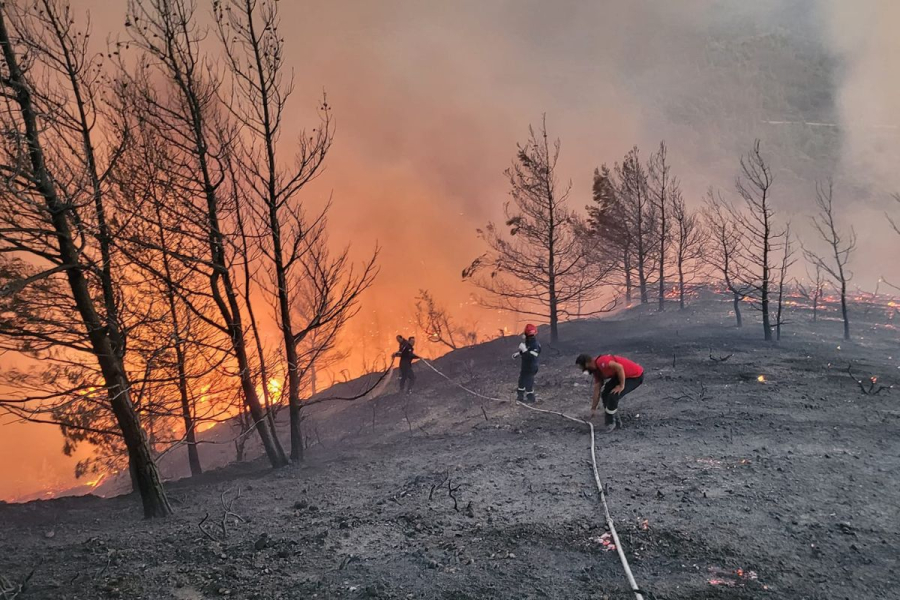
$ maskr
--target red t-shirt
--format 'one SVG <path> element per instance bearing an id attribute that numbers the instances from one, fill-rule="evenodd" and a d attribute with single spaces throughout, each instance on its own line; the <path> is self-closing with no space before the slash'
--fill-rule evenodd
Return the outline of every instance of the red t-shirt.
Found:
<path id="1" fill-rule="evenodd" d="M 640 377 L 643 373 L 643 367 L 632 361 L 620 356 L 614 355 L 602 355 L 596 358 L 595 363 L 598 371 L 595 371 L 595 378 L 600 379 L 611 378 L 616 376 L 616 372 L 609 364 L 611 360 L 622 365 L 626 378 L 635 378 Z"/>

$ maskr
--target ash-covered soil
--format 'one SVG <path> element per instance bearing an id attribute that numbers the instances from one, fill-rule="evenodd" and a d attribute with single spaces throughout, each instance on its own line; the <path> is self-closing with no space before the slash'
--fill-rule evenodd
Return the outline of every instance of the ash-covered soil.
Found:
<path id="1" fill-rule="evenodd" d="M 136 498 L 72 498 L 0 507 L 0 574 L 13 584 L 34 572 L 21 598 L 145 598 L 149 599 L 254 598 L 632 598 L 616 553 L 600 543 L 606 529 L 591 472 L 587 428 L 572 422 L 469 396 L 420 365 L 418 393 L 409 397 L 390 392 L 373 401 L 320 405 L 308 411 L 307 432 L 313 444 L 303 465 L 272 472 L 260 459 L 168 485 L 178 514 L 167 520 L 143 521 Z M 810 322 L 806 313 L 792 314 L 781 343 L 765 345 L 755 322 L 736 330 L 724 305 L 709 302 L 682 312 L 628 311 L 617 318 L 569 323 L 560 328 L 565 341 L 553 349 L 546 341 L 538 383 L 541 406 L 583 417 L 588 411 L 589 383 L 572 365 L 579 351 L 621 353 L 644 364 L 646 384 L 622 403 L 625 429 L 599 437 L 600 471 L 609 488 L 609 504 L 636 578 L 648 599 L 747 598 L 817 598 L 880 599 L 900 597 L 900 389 L 867 396 L 846 372 L 849 361 L 859 379 L 878 376 L 878 385 L 900 384 L 900 341 L 884 309 L 857 310 L 856 341 L 843 342 L 837 321 Z M 434 364 L 465 385 L 489 396 L 511 397 L 518 366 L 508 357 L 517 342 L 507 339 L 455 352 Z"/>

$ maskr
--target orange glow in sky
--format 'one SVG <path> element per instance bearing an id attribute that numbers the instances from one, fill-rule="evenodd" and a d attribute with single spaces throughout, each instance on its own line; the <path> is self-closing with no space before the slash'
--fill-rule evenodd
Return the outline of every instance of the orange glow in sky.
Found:
<path id="1" fill-rule="evenodd" d="M 325 172 L 304 190 L 304 203 L 317 208 L 332 200 L 328 229 L 335 249 L 349 245 L 358 262 L 380 246 L 380 274 L 339 342 L 349 359 L 332 370 L 359 374 L 364 363 L 396 351 L 395 334 L 415 335 L 414 306 L 419 289 L 425 289 L 461 323 L 476 324 L 483 334 L 516 331 L 524 322 L 511 315 L 482 310 L 472 301 L 473 287 L 461 280 L 461 270 L 484 250 L 475 232 L 489 221 L 502 222 L 509 184 L 503 174 L 532 123 L 537 125 L 545 112 L 550 135 L 561 138 L 560 180 L 572 179 L 571 207 L 579 211 L 590 199 L 592 171 L 602 163 L 613 163 L 636 143 L 647 153 L 664 138 L 687 199 L 700 199 L 710 184 L 732 190 L 738 154 L 716 134 L 738 129 L 749 144 L 755 136 L 775 136 L 765 121 L 786 117 L 768 112 L 701 129 L 678 120 L 684 111 L 698 110 L 699 94 L 710 93 L 706 80 L 695 80 L 706 61 L 701 33 L 718 18 L 708 2 L 534 2 L 466 0 L 447 2 L 412 0 L 343 0 L 339 2 L 280 2 L 281 23 L 286 39 L 285 63 L 297 79 L 283 128 L 285 141 L 295 138 L 301 129 L 316 127 L 315 112 L 324 90 L 335 115 L 336 134 Z M 62 439 L 56 426 L 19 424 L 0 427 L 0 499 L 16 498 L 81 484 L 73 478 L 74 464 L 89 452 L 83 447 L 72 458 L 61 455 Z M 77 20 L 90 10 L 93 41 L 98 49 L 124 32 L 124 1 L 72 0 Z M 869 80 L 853 80 L 856 90 L 839 89 L 840 110 L 851 110 L 856 94 L 893 119 L 900 111 L 898 91 L 872 87 L 878 82 L 897 81 L 875 69 Z M 885 257 L 897 254 L 881 205 L 858 206 L 853 218 L 873 226 L 859 241 L 861 255 Z M 883 273 L 890 281 L 900 281 L 900 262 L 857 265 L 854 282 L 865 287 Z M 724 96 L 738 103 L 755 97 L 737 73 L 734 89 Z M 271 314 L 265 314 L 264 346 L 275 349 L 280 337 Z M 838 47 L 852 65 L 869 57 L 850 43 Z M 873 190 L 900 190 L 900 181 L 875 181 Z M 751 3 L 734 3 L 743 18 L 755 16 Z M 873 49 L 894 48 L 893 30 Z M 268 390 L 280 400 L 281 381 L 269 380 Z M 208 21 L 208 1 L 199 0 L 199 14 Z M 290 144 L 283 144 L 281 160 L 291 161 Z M 888 150 L 900 148 L 898 138 L 887 139 Z M 679 72 L 677 59 L 690 67 Z M 419 349 L 434 354 L 438 346 Z"/>

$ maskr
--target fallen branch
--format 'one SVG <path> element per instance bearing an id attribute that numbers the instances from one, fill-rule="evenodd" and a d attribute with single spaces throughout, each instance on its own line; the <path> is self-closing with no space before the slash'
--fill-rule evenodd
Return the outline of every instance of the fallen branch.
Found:
<path id="1" fill-rule="evenodd" d="M 223 511 L 223 515 L 219 524 L 221 535 L 215 534 L 203 524 L 210 520 L 210 515 L 208 511 L 204 517 L 198 524 L 198 529 L 209 539 L 214 542 L 223 543 L 227 537 L 228 533 L 228 529 L 227 525 L 229 517 L 246 524 L 246 520 L 234 511 L 233 507 L 235 502 L 241 497 L 241 489 L 239 486 L 236 493 L 233 498 L 227 501 L 226 497 L 228 490 L 223 491 L 220 497 L 220 501 Z"/>
<path id="2" fill-rule="evenodd" d="M 709 353 L 709 359 L 714 362 L 719 363 L 723 363 L 730 359 L 734 354 L 729 354 L 725 356 L 716 357 L 712 353 L 711 347 Z"/>
<path id="3" fill-rule="evenodd" d="M 112 557 L 110 556 L 107 561 L 106 565 L 96 574 L 94 578 L 95 580 L 99 578 L 104 574 L 106 573 L 110 566 L 111 565 Z"/>
<path id="4" fill-rule="evenodd" d="M 680 401 L 687 400 L 698 403 L 707 399 L 707 388 L 701 379 L 699 386 L 699 390 L 693 392 L 690 388 L 686 388 L 682 394 L 678 396 L 668 396 L 663 400 Z"/>
<path id="5" fill-rule="evenodd" d="M 868 384 L 857 378 L 852 372 L 852 363 L 848 364 L 847 373 L 858 385 L 863 394 L 873 396 L 877 395 L 883 391 L 891 389 L 890 387 L 877 384 L 877 377 L 873 376 L 869 378 Z"/>
<path id="6" fill-rule="evenodd" d="M 212 541 L 218 543 L 222 542 L 214 536 L 208 531 L 204 528 L 204 524 L 209 518 L 209 513 L 207 512 L 202 520 L 198 524 L 198 528 L 204 535 L 206 537 Z"/>
<path id="7" fill-rule="evenodd" d="M 34 575 L 38 567 L 34 567 L 20 582 L 13 582 L 2 576 L 0 576 L 0 592 L 3 600 L 13 600 L 19 596 L 22 592 L 26 590 L 27 585 Z"/>
<path id="8" fill-rule="evenodd" d="M 454 510 L 459 513 L 458 503 L 457 499 L 454 493 L 459 490 L 462 484 L 459 484 L 454 487 L 451 485 L 451 481 L 449 477 L 447 478 L 448 490 L 448 495 L 453 499 L 454 505 Z"/>
<path id="9" fill-rule="evenodd" d="M 429 497 L 429 501 L 432 501 L 434 491 L 440 486 L 443 486 L 444 482 L 449 482 L 450 475 L 448 470 L 444 475 L 442 479 L 437 483 L 432 485 L 430 489 Z"/>
<path id="10" fill-rule="evenodd" d="M 229 516 L 233 517 L 237 520 L 243 523 L 247 521 L 233 511 L 233 504 L 241 497 L 241 488 L 238 486 L 236 495 L 230 501 L 226 502 L 225 497 L 227 491 L 223 491 L 220 497 L 223 510 L 223 515 L 221 523 L 222 533 L 223 540 L 227 537 L 227 521 Z"/>

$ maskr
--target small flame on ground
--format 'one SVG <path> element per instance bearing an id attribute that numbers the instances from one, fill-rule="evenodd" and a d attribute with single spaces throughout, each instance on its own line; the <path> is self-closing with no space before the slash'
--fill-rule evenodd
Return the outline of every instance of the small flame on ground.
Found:
<path id="1" fill-rule="evenodd" d="M 759 375 L 757 379 L 758 382 L 763 383 L 767 380 L 766 379 L 764 375 Z"/>
<path id="2" fill-rule="evenodd" d="M 85 485 L 92 488 L 96 487 L 105 479 L 107 474 L 105 473 L 99 475 L 96 479 L 86 482 Z"/>

